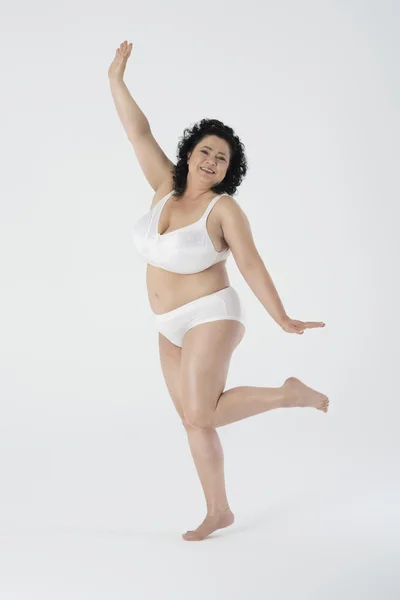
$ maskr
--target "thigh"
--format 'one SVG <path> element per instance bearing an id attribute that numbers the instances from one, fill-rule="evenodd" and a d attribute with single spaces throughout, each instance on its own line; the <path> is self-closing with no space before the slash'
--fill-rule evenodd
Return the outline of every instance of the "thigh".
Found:
<path id="1" fill-rule="evenodd" d="M 180 388 L 180 381 L 181 359 L 182 349 L 172 343 L 163 335 L 159 332 L 159 353 L 162 371 L 169 394 L 180 417 L 184 418 L 181 399 Z"/>
<path id="2" fill-rule="evenodd" d="M 240 321 L 225 319 L 196 325 L 187 332 L 183 339 L 180 376 L 180 388 L 182 396 L 182 408 L 186 418 L 190 422 L 199 418 L 206 417 L 214 412 L 220 396 L 225 388 L 230 362 L 234 351 L 242 340 L 245 332 L 245 326 Z"/>

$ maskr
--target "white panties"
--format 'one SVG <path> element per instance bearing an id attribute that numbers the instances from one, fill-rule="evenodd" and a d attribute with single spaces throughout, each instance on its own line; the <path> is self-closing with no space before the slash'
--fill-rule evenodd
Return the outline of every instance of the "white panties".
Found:
<path id="1" fill-rule="evenodd" d="M 193 327 L 202 323 L 220 320 L 236 320 L 240 322 L 245 326 L 245 314 L 238 295 L 236 291 L 231 285 L 214 293 L 201 297 L 168 312 L 160 314 L 154 314 L 157 330 L 176 346 L 182 347 L 183 338 L 187 331 Z"/>

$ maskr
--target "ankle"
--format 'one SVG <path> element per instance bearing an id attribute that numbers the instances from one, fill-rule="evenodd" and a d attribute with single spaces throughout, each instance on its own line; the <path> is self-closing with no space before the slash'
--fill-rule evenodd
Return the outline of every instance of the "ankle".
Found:
<path id="1" fill-rule="evenodd" d="M 213 517 L 220 516 L 228 512 L 231 512 L 229 505 L 223 505 L 221 506 L 211 507 L 207 507 L 207 516 Z"/>
<path id="2" fill-rule="evenodd" d="M 282 392 L 281 402 L 280 404 L 282 408 L 285 407 L 293 407 L 295 404 L 295 395 L 293 391 L 292 387 L 288 381 L 287 379 L 284 384 L 280 388 Z"/>

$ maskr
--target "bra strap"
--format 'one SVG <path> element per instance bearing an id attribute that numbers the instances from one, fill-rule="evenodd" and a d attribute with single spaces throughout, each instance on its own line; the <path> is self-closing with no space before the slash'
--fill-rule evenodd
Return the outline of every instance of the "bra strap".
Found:
<path id="1" fill-rule="evenodd" d="M 153 207 L 153 210 L 147 233 L 151 230 L 153 230 L 153 226 L 155 229 L 158 234 L 159 218 L 162 210 L 165 204 L 170 197 L 174 192 L 174 190 L 173 190 L 169 193 L 163 198 Z"/>
<path id="2" fill-rule="evenodd" d="M 206 219 L 208 215 L 214 206 L 221 196 L 226 195 L 226 193 L 222 193 L 214 198 L 210 203 L 205 212 L 202 218 L 205 219 Z"/>

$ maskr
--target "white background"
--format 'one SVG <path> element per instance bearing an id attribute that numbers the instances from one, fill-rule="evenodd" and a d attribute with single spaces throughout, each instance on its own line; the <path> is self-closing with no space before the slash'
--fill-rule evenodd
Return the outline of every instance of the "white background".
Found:
<path id="1" fill-rule="evenodd" d="M 1 90 L 0 327 L 0 594 L 5 600 L 90 599 L 203 599 L 394 600 L 400 593 L 398 566 L 400 531 L 398 344 L 399 95 L 399 4 L 390 1 L 216 2 L 82 2 L 3 5 L 1 9 Z M 135 44 L 124 76 L 127 86 L 149 120 L 156 139 L 173 162 L 182 131 L 204 117 L 220 119 L 235 130 L 245 145 L 250 170 L 235 196 L 250 220 L 256 244 L 292 319 L 326 321 L 326 328 L 289 336 L 275 324 L 242 278 L 231 256 L 227 270 L 248 315 L 246 336 L 233 356 L 226 388 L 238 385 L 277 386 L 293 374 L 331 398 L 328 415 L 312 409 L 279 409 L 218 429 L 224 448 L 228 497 L 237 522 L 197 545 L 182 541 L 181 533 L 198 525 L 205 517 L 205 504 L 184 431 L 165 386 L 159 362 L 157 336 L 145 286 L 145 266 L 132 245 L 133 223 L 149 209 L 153 195 L 117 116 L 106 73 L 120 43 L 126 40 Z"/>

